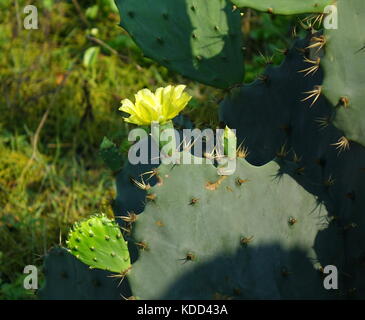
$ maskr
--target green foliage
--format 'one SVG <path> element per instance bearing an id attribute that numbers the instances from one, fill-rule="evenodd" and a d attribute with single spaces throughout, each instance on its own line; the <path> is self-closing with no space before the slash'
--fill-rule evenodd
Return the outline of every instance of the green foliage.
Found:
<path id="1" fill-rule="evenodd" d="M 100 18 L 100 16 L 107 16 L 106 12 L 107 13 L 115 13 L 119 12 L 115 4 L 114 0 L 95 0 L 97 1 L 92 1 L 88 4 L 86 4 L 82 3 L 84 8 L 85 8 L 85 15 L 87 18 L 94 19 Z"/>
<path id="2" fill-rule="evenodd" d="M 130 267 L 130 259 L 127 244 L 124 240 L 120 230 L 117 224 L 103 215 L 96 215 L 84 221 L 76 223 L 71 231 L 70 231 L 67 242 L 66 242 L 71 253 L 83 262 L 92 268 L 96 268 L 122 274 L 126 272 Z"/>
<path id="3" fill-rule="evenodd" d="M 89 47 L 85 52 L 83 59 L 83 64 L 85 68 L 93 68 L 97 60 L 98 55 L 100 51 L 100 47 Z"/>
<path id="4" fill-rule="evenodd" d="M 0 33 L 0 133 L 0 250 L 3 255 L 0 270 L 2 282 L 10 285 L 17 280 L 17 274 L 22 272 L 26 264 L 40 265 L 41 258 L 49 247 L 64 241 L 70 226 L 76 221 L 86 217 L 92 212 L 102 211 L 112 216 L 111 207 L 115 193 L 113 176 L 104 166 L 97 152 L 103 136 L 108 136 L 123 147 L 121 152 L 125 153 L 128 146 L 125 139 L 128 127 L 124 125 L 117 110 L 122 98 L 131 95 L 143 87 L 155 87 L 177 81 L 176 76 L 143 57 L 128 35 L 117 27 L 119 16 L 106 10 L 88 26 L 83 24 L 72 2 L 54 1 L 52 9 L 40 2 L 37 6 L 42 23 L 39 30 L 31 31 L 22 29 L 22 9 L 27 1 L 19 0 L 20 25 L 16 19 L 17 11 L 13 1 L 1 2 Z M 104 46 L 97 44 L 100 52 L 94 64 L 95 75 L 94 82 L 83 66 L 83 55 L 89 47 L 96 47 L 96 43 L 88 39 L 93 28 L 98 29 L 97 37 L 122 54 L 114 54 Z M 192 83 L 190 89 L 200 93 L 199 101 L 204 101 L 204 97 L 213 91 Z M 114 48 L 114 43 L 122 37 L 126 40 Z M 47 114 L 43 127 L 41 119 Z M 82 8 L 85 2 L 79 1 Z"/>
<path id="5" fill-rule="evenodd" d="M 36 299 L 36 294 L 34 290 L 30 290 L 24 289 L 23 283 L 26 275 L 22 274 L 16 274 L 14 277 L 14 281 L 10 283 L 4 282 L 3 282 L 0 277 L 0 300 L 19 300 L 32 299 Z M 1 257 L 0 260 L 1 262 Z"/>
<path id="6" fill-rule="evenodd" d="M 66 235 L 71 224 L 93 211 L 100 210 L 111 213 L 110 204 L 114 196 L 112 176 L 107 171 L 86 168 L 85 164 L 73 158 L 50 158 L 38 153 L 36 159 L 31 161 L 32 149 L 28 142 L 29 136 L 13 136 L 9 133 L 4 132 L 0 142 L 0 203 L 1 207 L 0 218 L 0 251 L 4 254 L 0 266 L 0 273 L 10 282 L 15 281 L 15 271 L 22 272 L 25 265 L 31 264 L 38 265 L 40 257 L 48 247 L 59 242 L 62 235 Z"/>
<path id="7" fill-rule="evenodd" d="M 158 0 L 151 1 L 147 0 L 136 2 L 132 0 L 118 0 L 117 3 L 121 18 L 121 26 L 126 29 L 146 55 L 154 59 L 163 65 L 189 78 L 220 88 L 226 88 L 242 81 L 244 73 L 239 11 L 235 13 L 227 0 L 203 0 L 198 2 L 191 0 L 178 0 L 174 1 Z"/>
<path id="8" fill-rule="evenodd" d="M 114 177 L 104 166 L 98 151 L 102 137 L 107 136 L 120 145 L 120 151 L 124 157 L 130 146 L 126 138 L 128 127 L 122 123 L 121 116 L 117 110 L 121 99 L 131 95 L 143 87 L 155 88 L 170 83 L 187 83 L 183 79 L 143 57 L 140 50 L 126 32 L 122 32 L 118 26 L 119 16 L 107 8 L 100 7 L 98 16 L 94 19 L 88 19 L 89 25 L 84 24 L 72 1 L 54 1 L 36 2 L 41 21 L 39 30 L 31 31 L 22 28 L 22 9 L 28 2 L 19 0 L 19 11 L 12 1 L 1 1 L 0 32 L 0 141 L 0 247 L 3 257 L 0 267 L 1 278 L 6 288 L 18 285 L 17 274 L 22 272 L 25 265 L 39 265 L 44 254 L 51 246 L 64 242 L 70 227 L 74 222 L 89 216 L 90 212 L 106 212 L 111 218 L 115 194 Z M 217 91 L 189 81 L 189 89 L 197 96 L 196 103 L 200 108 L 192 108 L 186 111 L 201 123 L 208 121 L 204 113 L 213 103 L 206 98 L 217 95 Z M 91 47 L 99 48 L 100 52 L 93 65 L 93 70 L 87 71 L 83 65 L 84 54 Z M 90 37 L 101 40 L 120 54 L 114 53 L 107 47 L 93 41 Z M 79 1 L 83 11 L 95 1 Z M 217 123 L 217 116 L 211 113 L 210 117 Z M 3 296 L 11 291 L 4 289 Z M 40 121 L 45 116 L 44 124 Z"/>

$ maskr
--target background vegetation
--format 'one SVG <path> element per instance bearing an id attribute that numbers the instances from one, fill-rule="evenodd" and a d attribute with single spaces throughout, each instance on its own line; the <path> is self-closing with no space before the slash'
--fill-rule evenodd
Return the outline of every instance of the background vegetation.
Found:
<path id="1" fill-rule="evenodd" d="M 72 223 L 97 211 L 111 212 L 110 204 L 114 196 L 114 182 L 112 174 L 103 165 L 98 155 L 98 148 L 105 135 L 126 148 L 128 144 L 125 139 L 129 128 L 122 121 L 118 109 L 122 98 L 130 97 L 144 86 L 152 89 L 172 83 L 185 83 L 194 98 L 184 112 L 199 127 L 207 126 L 215 128 L 218 124 L 216 108 L 224 92 L 195 83 L 175 74 L 145 58 L 127 34 L 118 26 L 119 17 L 112 0 L 67 1 L 45 0 L 32 1 L 14 0 L 2 0 L 0 4 L 0 269 L 0 299 L 24 299 L 35 298 L 35 293 L 22 289 L 24 265 L 32 264 L 41 267 L 42 257 L 50 247 L 63 242 Z M 245 10 L 242 22 L 246 53 L 246 83 L 256 79 L 268 63 L 279 64 L 283 56 L 281 52 L 290 46 L 297 21 L 292 18 L 272 16 Z M 35 4 L 39 12 L 39 30 L 24 30 L 23 25 L 25 4 Z"/>

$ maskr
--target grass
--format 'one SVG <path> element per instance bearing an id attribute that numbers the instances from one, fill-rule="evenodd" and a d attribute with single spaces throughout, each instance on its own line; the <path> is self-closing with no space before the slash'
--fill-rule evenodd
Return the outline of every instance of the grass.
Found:
<path id="1" fill-rule="evenodd" d="M 80 0 L 82 16 L 72 2 L 47 0 L 40 1 L 38 7 L 40 19 L 40 29 L 29 31 L 22 29 L 22 11 L 25 1 L 18 0 L 14 6 L 13 1 L 2 1 L 0 5 L 0 124 L 0 299 L 35 299 L 34 293 L 22 289 L 23 267 L 30 264 L 41 267 L 43 256 L 51 246 L 63 243 L 71 224 L 93 213 L 101 211 L 112 214 L 110 205 L 115 192 L 113 175 L 104 167 L 98 155 L 98 148 L 105 135 L 118 143 L 123 143 L 129 128 L 121 119 L 118 109 L 121 98 L 132 97 L 135 92 L 144 87 L 155 88 L 172 83 L 185 83 L 194 98 L 184 112 L 200 127 L 208 126 L 213 128 L 218 125 L 217 106 L 224 92 L 185 79 L 145 58 L 127 34 L 118 26 L 119 17 L 106 0 L 97 1 L 98 11 L 95 15 L 95 5 Z M 290 42 L 290 25 L 293 21 L 288 18 L 277 18 L 246 11 L 248 21 L 243 24 L 247 42 L 246 83 L 254 80 L 262 71 L 267 64 L 261 55 L 274 55 L 273 63 L 279 63 L 282 57 L 276 49 L 288 46 Z M 98 47 L 99 53 L 95 59 L 85 63 L 85 53 L 92 47 Z"/>

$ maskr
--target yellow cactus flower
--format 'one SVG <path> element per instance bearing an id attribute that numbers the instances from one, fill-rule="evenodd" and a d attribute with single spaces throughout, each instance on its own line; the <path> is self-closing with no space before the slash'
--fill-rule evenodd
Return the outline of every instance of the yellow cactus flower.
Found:
<path id="1" fill-rule="evenodd" d="M 130 114 L 130 117 L 123 119 L 127 122 L 139 125 L 149 125 L 155 121 L 162 124 L 172 119 L 179 114 L 180 111 L 184 109 L 192 97 L 184 91 L 186 87 L 185 85 L 172 86 L 170 85 L 164 88 L 158 88 L 155 93 L 151 92 L 149 89 L 141 89 L 135 96 L 135 103 L 133 103 L 128 99 L 121 100 L 122 106 L 118 109 Z"/>

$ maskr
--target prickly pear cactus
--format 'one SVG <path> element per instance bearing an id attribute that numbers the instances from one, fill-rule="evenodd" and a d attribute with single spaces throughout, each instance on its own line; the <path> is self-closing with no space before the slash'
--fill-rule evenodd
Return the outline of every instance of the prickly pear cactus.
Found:
<path id="1" fill-rule="evenodd" d="M 133 164 L 126 162 L 123 168 L 116 176 L 116 182 L 117 196 L 114 202 L 113 210 L 116 216 L 127 216 L 131 212 L 138 214 L 143 211 L 146 200 L 146 189 L 140 188 L 136 182 L 141 181 L 141 175 L 143 175 L 143 179 L 146 180 L 146 186 L 152 186 L 157 182 L 155 177 L 152 175 L 153 171 L 159 164 Z M 154 141 L 150 138 L 148 139 L 143 139 L 139 142 L 148 148 Z M 121 224 L 122 220 L 117 222 Z"/>
<path id="2" fill-rule="evenodd" d="M 216 168 L 212 165 L 162 165 L 156 170 L 160 183 L 147 192 L 154 200 L 147 203 L 146 207 L 132 227 L 132 237 L 140 250 L 139 258 L 133 265 L 128 277 L 132 287 L 133 295 L 143 299 L 200 299 L 227 298 L 244 299 L 326 298 L 333 297 L 330 292 L 324 289 L 320 270 L 322 265 L 332 264 L 340 265 L 342 245 L 334 223 L 329 223 L 326 208 L 318 203 L 315 197 L 308 193 L 289 176 L 280 172 L 279 166 L 272 162 L 263 167 L 254 167 L 244 160 L 239 158 L 235 174 L 231 176 L 218 176 Z M 325 246 L 317 247 L 316 240 L 319 232 L 328 239 Z"/>
<path id="3" fill-rule="evenodd" d="M 363 89 L 365 85 L 365 71 L 363 67 L 363 63 L 365 54 L 365 40 L 363 34 L 363 23 L 365 15 L 365 9 L 364 2 L 360 0 L 337 0 L 338 24 L 338 28 L 325 30 L 324 36 L 320 41 L 325 48 L 326 53 L 320 64 L 324 67 L 325 76 L 322 88 L 322 92 L 335 108 L 334 123 L 337 128 L 344 132 L 346 139 L 350 141 L 354 141 L 365 146 L 365 97 Z"/>
<path id="4" fill-rule="evenodd" d="M 241 156 L 247 159 L 238 159 L 235 173 L 230 176 L 218 176 L 216 167 L 210 164 L 194 165 L 125 164 L 123 170 L 118 149 L 108 141 L 104 141 L 102 155 L 117 176 L 117 197 L 114 206 L 116 216 L 123 216 L 121 225 L 127 233 L 132 264 L 131 269 L 124 240 L 122 246 L 108 246 L 106 237 L 117 236 L 120 232 L 116 224 L 92 226 L 85 224 L 78 228 L 68 243 L 76 256 L 79 249 L 83 250 L 83 261 L 93 267 L 111 270 L 126 275 L 131 284 L 134 296 L 144 299 L 263 299 L 315 299 L 355 297 L 365 297 L 365 248 L 363 238 L 365 230 L 365 185 L 364 181 L 365 151 L 362 87 L 364 81 L 361 67 L 364 43 L 360 27 L 365 8 L 359 0 L 310 0 L 306 1 L 292 0 L 263 1 L 233 0 L 234 5 L 251 7 L 272 13 L 289 14 L 308 12 L 322 13 L 326 5 L 338 3 L 339 29 L 315 33 L 311 25 L 308 39 L 296 42 L 292 50 L 285 51 L 286 59 L 280 67 L 270 67 L 256 82 L 232 89 L 221 105 L 221 119 L 231 128 L 237 130 L 238 144 L 242 143 Z M 117 0 L 122 25 L 147 55 L 169 68 L 191 78 L 224 89 L 242 82 L 243 74 L 239 12 L 226 0 L 163 0 L 147 1 Z M 339 290 L 325 290 L 323 284 L 323 267 L 327 265 L 336 265 L 340 277 Z M 49 280 L 45 290 L 53 293 L 59 280 Z M 77 249 L 77 230 L 87 231 L 80 240 L 85 246 Z M 69 263 L 70 254 L 50 271 L 59 274 L 57 267 Z M 69 267 L 72 281 L 81 281 L 76 271 Z M 83 290 L 93 282 L 85 276 L 82 280 Z M 91 247 L 104 254 L 95 256 Z M 71 289 L 67 281 L 63 293 Z M 108 294 L 115 295 L 114 287 Z M 93 243 L 95 234 L 99 240 Z M 348 33 L 350 24 L 353 32 Z"/>
<path id="5" fill-rule="evenodd" d="M 294 106 L 305 107 L 301 101 L 303 97 L 302 92 L 308 91 L 313 88 L 313 77 L 304 77 L 299 71 L 307 67 L 302 57 L 297 50 L 303 50 L 305 45 L 304 42 L 297 42 L 294 49 L 286 52 L 286 59 L 279 68 L 271 66 L 254 83 L 234 88 L 221 103 L 220 114 L 221 119 L 231 128 L 237 129 L 238 144 L 243 142 L 245 147 L 249 150 L 247 160 L 254 165 L 262 165 L 274 159 L 282 146 L 288 143 L 288 136 L 291 132 L 291 120 Z M 318 78 L 318 73 L 313 76 Z"/>
<path id="6" fill-rule="evenodd" d="M 232 0 L 233 3 L 239 7 L 249 7 L 258 10 L 275 14 L 284 14 L 288 15 L 304 13 L 323 13 L 325 6 L 332 4 L 334 0 L 279 0 Z"/>
<path id="7" fill-rule="evenodd" d="M 226 0 L 142 0 L 138 1 L 132 0 L 116 0 L 121 17 L 121 26 L 126 29 L 146 55 L 167 67 L 188 77 L 206 84 L 222 88 L 226 88 L 242 81 L 244 74 L 242 43 L 239 11 L 232 11 L 232 4 Z"/>
<path id="8" fill-rule="evenodd" d="M 312 54 L 318 50 L 318 44 L 313 48 L 312 44 L 318 43 L 322 36 L 312 33 L 307 41 L 298 41 L 288 53 L 285 61 L 280 67 L 269 67 L 261 78 L 253 84 L 234 90 L 221 104 L 221 118 L 231 127 L 237 130 L 238 141 L 248 147 L 248 161 L 257 164 L 263 164 L 275 158 L 282 170 L 290 175 L 309 192 L 316 196 L 324 205 L 330 214 L 330 219 L 338 222 L 338 233 L 342 234 L 346 259 L 344 264 L 338 267 L 340 271 L 348 276 L 340 292 L 342 297 L 350 296 L 360 298 L 365 296 L 364 258 L 365 250 L 362 239 L 365 229 L 365 218 L 363 212 L 365 193 L 365 185 L 363 177 L 365 158 L 365 149 L 360 145 L 355 143 L 347 144 L 343 133 L 334 126 L 333 121 L 335 111 L 331 103 L 321 94 L 312 95 L 311 88 L 322 83 L 323 75 L 317 56 Z M 327 240 L 322 237 L 320 232 L 317 243 L 324 244 Z M 308 102 L 307 96 L 311 96 L 315 103 Z"/>
<path id="9" fill-rule="evenodd" d="M 72 254 L 92 268 L 96 268 L 122 274 L 126 272 L 130 267 L 130 257 L 126 242 L 117 223 L 109 219 L 104 214 L 98 214 L 84 221 L 75 224 L 68 237 L 67 244 Z"/>

